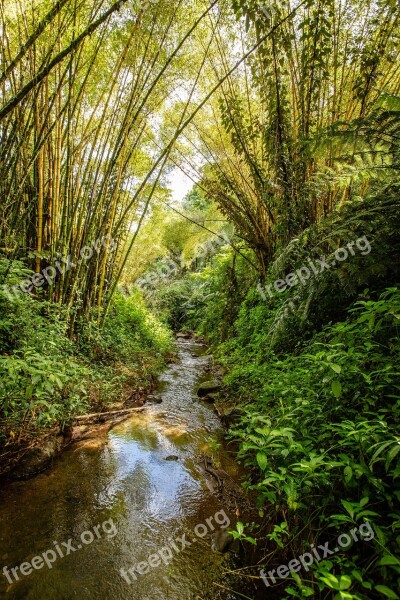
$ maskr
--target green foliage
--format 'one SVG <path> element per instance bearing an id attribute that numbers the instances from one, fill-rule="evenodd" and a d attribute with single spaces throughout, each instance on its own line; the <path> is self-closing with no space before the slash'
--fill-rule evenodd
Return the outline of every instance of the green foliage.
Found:
<path id="1" fill-rule="evenodd" d="M 366 288 L 381 290 L 400 279 L 400 247 L 397 232 L 400 225 L 399 186 L 393 184 L 373 193 L 363 202 L 349 202 L 318 225 L 308 228 L 277 254 L 275 261 L 271 265 L 264 285 L 266 301 L 262 300 L 258 291 L 251 289 L 240 310 L 235 332 L 240 341 L 237 347 L 244 344 L 256 361 L 263 360 L 271 350 L 285 352 L 302 344 L 325 324 L 343 318 L 345 308 Z M 277 293 L 274 282 L 285 277 L 306 266 L 312 274 L 303 283 Z M 335 258 L 335 252 L 349 243 L 365 237 L 372 250 L 361 253 L 357 248 L 340 264 Z M 316 266 L 320 257 L 325 257 L 327 263 L 335 266 L 314 275 L 310 266 L 310 259 Z M 270 285 L 271 295 L 266 291 Z"/>
<path id="2" fill-rule="evenodd" d="M 160 206 L 153 206 L 151 217 L 141 229 L 129 260 L 122 280 L 124 285 L 129 288 L 135 283 L 140 283 L 142 279 L 149 282 L 152 288 L 162 288 L 164 284 L 168 285 L 173 284 L 178 277 L 184 276 L 186 272 L 200 268 L 206 263 L 210 255 L 214 254 L 223 241 L 218 235 L 228 235 L 227 230 L 229 230 L 215 203 L 205 198 L 198 187 L 194 186 L 183 201 L 178 214 L 168 204 Z"/>
<path id="3" fill-rule="evenodd" d="M 184 200 L 183 205 L 184 209 L 188 211 L 198 211 L 204 214 L 205 211 L 210 207 L 211 201 L 205 198 L 204 194 L 200 188 L 195 185 L 189 192 Z"/>
<path id="4" fill-rule="evenodd" d="M 279 525 L 275 525 L 273 531 L 269 534 L 267 534 L 267 538 L 274 541 L 278 547 L 283 549 L 287 540 L 288 536 L 287 524 L 288 523 L 284 522 Z"/>
<path id="5" fill-rule="evenodd" d="M 47 302 L 37 303 L 28 293 L 10 294 L 10 288 L 18 284 L 25 278 L 33 274 L 27 270 L 20 261 L 15 261 L 10 265 L 10 261 L 0 258 L 0 282 L 5 279 L 5 274 L 8 273 L 6 289 L 0 283 L 0 347 L 3 352 L 11 352 L 16 349 L 22 349 L 26 347 L 32 347 L 41 352 L 45 350 L 50 340 L 53 345 L 68 353 L 71 343 L 66 337 L 65 309 Z"/>
<path id="6" fill-rule="evenodd" d="M 206 336 L 214 344 L 226 340 L 233 331 L 233 326 L 237 316 L 239 308 L 250 286 L 254 282 L 255 274 L 243 256 L 237 255 L 231 247 L 225 246 L 200 270 L 190 272 L 167 287 L 160 290 L 157 301 L 160 309 L 168 313 L 172 325 L 175 329 L 186 327 L 193 329 Z"/>
<path id="7" fill-rule="evenodd" d="M 230 434 L 240 444 L 239 457 L 256 475 L 247 485 L 257 491 L 260 507 L 272 505 L 278 514 L 286 515 L 291 538 L 289 542 L 294 552 L 302 550 L 297 544 L 312 533 L 314 540 L 326 541 L 330 529 L 337 535 L 366 520 L 371 523 L 376 538 L 367 544 L 362 541 L 330 558 L 330 564 L 321 563 L 314 572 L 313 594 L 331 589 L 337 592 L 336 598 L 379 598 L 379 592 L 390 597 L 390 588 L 396 589 L 397 562 L 393 562 L 400 539 L 398 527 L 400 517 L 396 508 L 400 499 L 399 474 L 400 439 L 398 432 L 400 409 L 400 347 L 398 342 L 400 314 L 400 289 L 390 287 L 377 298 L 371 297 L 356 302 L 345 320 L 325 328 L 311 339 L 297 354 L 277 355 L 270 351 L 267 359 L 252 346 L 243 346 L 243 337 L 236 341 L 235 366 L 225 380 L 231 393 L 243 397 L 246 393 L 250 402 L 243 406 L 243 415 Z M 290 597 L 302 598 L 308 595 L 308 590 L 301 591 L 306 581 L 296 575 L 298 587 L 286 590 Z M 275 541 L 282 548 L 280 536 Z"/>
<path id="8" fill-rule="evenodd" d="M 0 356 L 0 415 L 6 422 L 12 441 L 21 428 L 30 428 L 34 430 L 51 426 L 55 423 L 62 425 L 75 415 L 85 411 L 88 405 L 86 384 L 90 372 L 88 366 L 74 355 L 74 344 L 67 336 L 66 310 L 60 306 L 45 302 L 37 302 L 28 294 L 16 295 L 13 300 L 0 287 L 0 346 L 2 354 Z M 18 262 L 14 266 L 10 278 L 14 283 L 27 274 Z M 8 267 L 7 261 L 2 261 L 0 268 Z M 6 433 L 1 433 L 3 443 L 7 438 Z"/>
<path id="9" fill-rule="evenodd" d="M 132 296 L 125 297 L 121 294 L 116 294 L 104 326 L 98 333 L 98 341 L 99 345 L 97 357 L 101 362 L 122 361 L 128 365 L 133 359 L 134 363 L 142 356 L 150 357 L 156 362 L 163 362 L 163 358 L 172 348 L 172 336 L 167 327 L 161 323 L 147 309 L 139 292 L 135 292 Z"/>
<path id="10" fill-rule="evenodd" d="M 252 545 L 256 545 L 257 543 L 255 539 L 249 536 L 245 533 L 245 525 L 240 521 L 239 520 L 236 524 L 236 529 L 234 530 L 230 530 L 229 532 L 235 540 L 246 541 L 252 544 Z"/>
<path id="11" fill-rule="evenodd" d="M 8 421 L 8 425 L 17 428 L 23 423 L 31 426 L 33 421 L 36 428 L 46 427 L 55 423 L 63 423 L 71 420 L 77 412 L 82 412 L 86 406 L 86 390 L 83 383 L 88 377 L 90 370 L 72 359 L 59 361 L 43 355 L 27 347 L 23 352 L 16 352 L 9 356 L 0 356 L 0 376 L 2 383 L 0 390 L 1 413 Z M 50 343 L 50 348 L 55 346 Z"/>
<path id="12" fill-rule="evenodd" d="M 163 366 L 165 357 L 172 347 L 172 338 L 168 329 L 157 320 L 145 307 L 139 293 L 129 299 L 116 294 L 104 327 L 99 329 L 95 320 L 88 321 L 82 327 L 78 337 L 72 340 L 68 337 L 68 318 L 66 309 L 56 304 L 35 301 L 29 294 L 20 294 L 12 299 L 0 287 L 0 382 L 0 417 L 2 421 L 0 439 L 3 444 L 13 443 L 22 433 L 36 435 L 40 431 L 57 425 L 61 427 L 69 423 L 78 415 L 92 409 L 100 409 L 109 402 L 117 400 L 123 388 L 128 382 L 132 390 L 149 383 Z M 27 274 L 22 265 L 15 262 L 10 278 L 14 283 Z M 8 266 L 8 260 L 0 263 L 0 275 Z"/>

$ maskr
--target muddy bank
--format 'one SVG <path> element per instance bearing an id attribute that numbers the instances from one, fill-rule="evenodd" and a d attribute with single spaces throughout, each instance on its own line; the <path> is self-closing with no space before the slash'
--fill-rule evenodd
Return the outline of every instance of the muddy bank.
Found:
<path id="1" fill-rule="evenodd" d="M 13 445 L 9 443 L 0 450 L 0 485 L 5 485 L 8 481 L 19 480 L 28 480 L 49 469 L 58 457 L 73 444 L 81 440 L 94 439 L 99 436 L 104 435 L 115 425 L 127 419 L 129 415 L 140 411 L 145 404 L 162 402 L 157 392 L 158 379 L 147 386 L 134 389 L 127 387 L 121 395 L 121 398 L 99 412 L 76 417 L 69 426 L 65 426 L 61 429 L 57 427 L 32 433 L 23 441 L 17 439 Z M 202 339 L 197 339 L 193 332 L 177 333 L 176 340 L 191 340 L 203 343 Z M 172 364 L 177 357 L 172 353 L 169 357 Z"/>

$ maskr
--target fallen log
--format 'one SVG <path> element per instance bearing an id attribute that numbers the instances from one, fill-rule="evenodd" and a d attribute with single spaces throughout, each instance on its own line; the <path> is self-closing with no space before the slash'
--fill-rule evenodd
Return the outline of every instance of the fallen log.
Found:
<path id="1" fill-rule="evenodd" d="M 125 409 L 120 410 L 97 413 L 75 417 L 74 421 L 79 421 L 79 422 L 83 421 L 92 420 L 97 418 L 99 419 L 104 417 L 119 416 L 117 415 L 127 414 L 135 412 L 139 412 L 143 411 L 143 407 L 137 407 L 133 408 Z"/>

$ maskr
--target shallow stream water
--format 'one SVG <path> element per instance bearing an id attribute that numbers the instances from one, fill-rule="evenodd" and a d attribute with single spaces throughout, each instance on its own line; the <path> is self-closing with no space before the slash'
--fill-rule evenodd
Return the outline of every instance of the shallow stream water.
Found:
<path id="1" fill-rule="evenodd" d="M 49 471 L 30 481 L 11 483 L 0 491 L 0 598 L 38 600 L 70 600 L 74 599 L 103 600 L 202 600 L 238 598 L 219 586 L 229 558 L 211 550 L 211 530 L 226 526 L 224 514 L 234 521 L 234 517 L 210 490 L 198 466 L 201 452 L 210 452 L 210 438 L 222 438 L 222 425 L 209 405 L 198 401 L 195 391 L 207 361 L 202 345 L 183 340 L 178 343 L 179 360 L 168 368 L 160 379 L 161 404 L 147 404 L 145 408 L 114 427 L 105 437 L 76 444 L 63 454 Z M 238 479 L 238 467 L 223 447 L 217 450 L 218 460 L 229 475 Z M 22 575 L 20 565 L 46 553 L 50 566 L 38 559 L 30 574 Z M 11 583 L 2 571 L 7 566 Z M 163 559 L 158 553 L 164 548 Z M 147 560 L 153 555 L 152 566 Z M 127 570 L 134 567 L 133 576 Z M 12 574 L 13 566 L 18 579 Z"/>

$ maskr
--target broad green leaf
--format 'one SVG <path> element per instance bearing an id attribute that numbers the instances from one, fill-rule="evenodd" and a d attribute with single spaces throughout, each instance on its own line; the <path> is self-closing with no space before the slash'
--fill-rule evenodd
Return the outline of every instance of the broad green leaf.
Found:
<path id="1" fill-rule="evenodd" d="M 303 596 L 308 597 L 312 596 L 314 595 L 314 591 L 312 588 L 303 585 L 302 587 L 301 585 L 301 592 Z"/>
<path id="2" fill-rule="evenodd" d="M 236 525 L 236 528 L 239 534 L 242 534 L 244 530 L 244 524 L 242 522 L 238 521 Z"/>
<path id="3" fill-rule="evenodd" d="M 354 516 L 354 510 L 352 504 L 347 501 L 342 499 L 341 502 L 344 507 L 352 519 Z"/>
<path id="4" fill-rule="evenodd" d="M 385 464 L 385 468 L 387 472 L 391 463 L 398 454 L 400 451 L 400 442 L 398 442 L 392 447 L 388 453 L 387 458 Z"/>
<path id="5" fill-rule="evenodd" d="M 352 581 L 350 577 L 346 575 L 342 575 L 340 578 L 339 583 L 340 590 L 346 590 L 350 588 Z"/>
<path id="6" fill-rule="evenodd" d="M 375 590 L 379 592 L 391 600 L 399 600 L 399 596 L 391 589 L 383 585 L 376 585 Z"/>
<path id="7" fill-rule="evenodd" d="M 350 466 L 346 466 L 344 470 L 344 475 L 346 483 L 348 483 L 350 482 L 352 478 L 353 472 L 352 468 Z"/>
<path id="8" fill-rule="evenodd" d="M 262 452 L 258 452 L 257 455 L 257 462 L 260 468 L 260 469 L 264 471 L 267 467 L 268 461 L 267 456 Z"/>
<path id="9" fill-rule="evenodd" d="M 390 555 L 385 555 L 378 563 L 378 565 L 382 566 L 391 565 L 400 565 L 400 560 L 394 556 Z"/>
<path id="10" fill-rule="evenodd" d="M 332 384 L 332 391 L 334 395 L 336 398 L 340 398 L 340 397 L 342 393 L 342 386 L 340 382 L 338 381 L 333 381 Z"/>
<path id="11" fill-rule="evenodd" d="M 246 536 L 246 540 L 250 543 L 254 545 L 257 545 L 257 541 L 253 538 L 248 536 Z"/>

